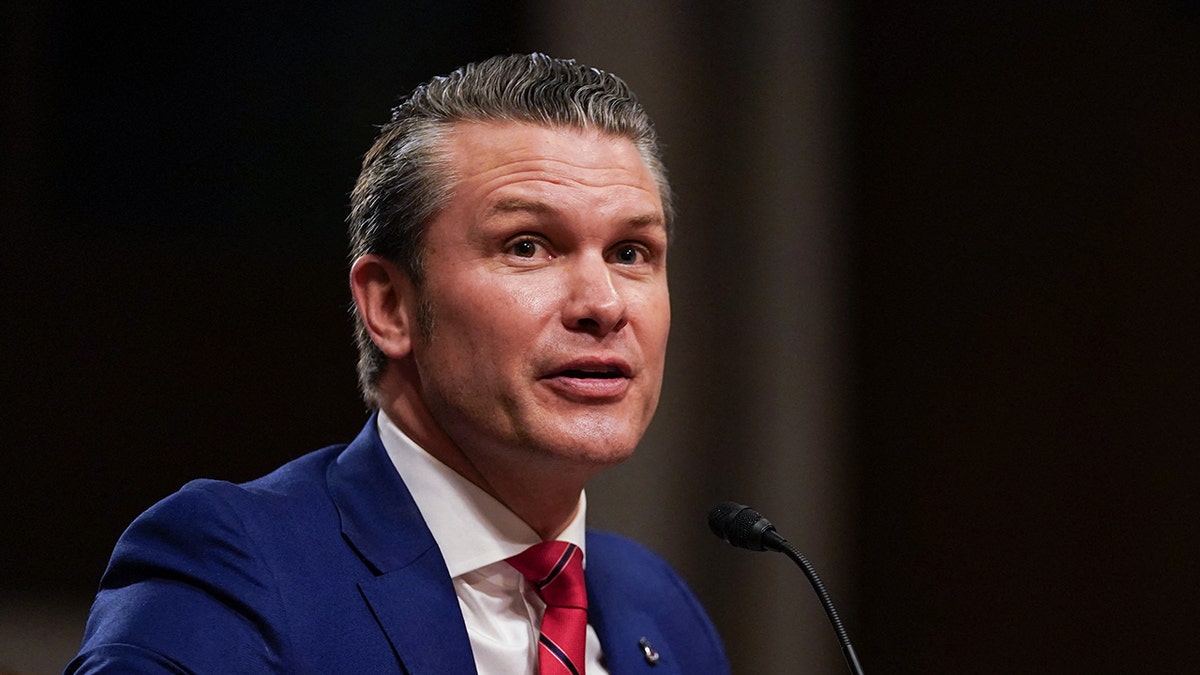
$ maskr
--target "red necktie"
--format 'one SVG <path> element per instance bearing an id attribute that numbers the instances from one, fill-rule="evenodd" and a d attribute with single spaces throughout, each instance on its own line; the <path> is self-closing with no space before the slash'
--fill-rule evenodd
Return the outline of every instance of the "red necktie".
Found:
<path id="1" fill-rule="evenodd" d="M 584 675 L 587 614 L 587 601 L 582 562 L 583 555 L 578 546 L 564 541 L 547 541 L 533 546 L 522 553 L 508 559 L 509 563 L 526 577 L 534 586 L 539 596 L 546 604 L 539 641 L 539 675 Z"/>

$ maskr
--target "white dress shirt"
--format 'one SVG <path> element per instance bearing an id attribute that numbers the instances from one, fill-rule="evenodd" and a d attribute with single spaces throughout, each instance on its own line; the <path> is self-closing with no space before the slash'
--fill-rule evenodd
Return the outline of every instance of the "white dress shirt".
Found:
<path id="1" fill-rule="evenodd" d="M 421 448 L 402 431 L 381 411 L 377 422 L 384 448 L 412 495 L 444 557 L 462 611 L 478 672 L 482 675 L 537 673 L 538 629 L 545 606 L 525 577 L 505 561 L 542 540 L 536 532 L 504 505 Z M 586 498 L 582 491 L 576 516 L 557 539 L 574 543 L 582 549 L 586 568 L 585 523 Z M 587 628 L 586 671 L 591 675 L 606 675 L 598 638 L 590 623 Z"/>

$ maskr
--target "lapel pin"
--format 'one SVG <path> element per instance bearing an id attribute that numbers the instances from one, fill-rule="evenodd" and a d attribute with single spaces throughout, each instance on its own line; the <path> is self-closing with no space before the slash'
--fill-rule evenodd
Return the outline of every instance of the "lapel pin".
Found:
<path id="1" fill-rule="evenodd" d="M 642 651 L 646 662 L 652 666 L 656 665 L 659 661 L 661 657 L 659 653 L 650 643 L 646 637 L 641 637 L 638 642 L 638 644 Z"/>

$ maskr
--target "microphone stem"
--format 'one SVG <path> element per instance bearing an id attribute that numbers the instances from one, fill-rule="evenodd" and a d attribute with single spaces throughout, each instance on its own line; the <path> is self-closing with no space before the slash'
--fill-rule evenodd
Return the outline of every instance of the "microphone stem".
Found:
<path id="1" fill-rule="evenodd" d="M 787 541 L 781 537 L 768 537 L 769 541 L 768 546 L 781 552 L 794 561 L 804 572 L 818 596 L 839 640 L 846 663 L 852 675 L 864 675 L 862 667 L 830 597 L 814 568 L 804 555 Z"/>

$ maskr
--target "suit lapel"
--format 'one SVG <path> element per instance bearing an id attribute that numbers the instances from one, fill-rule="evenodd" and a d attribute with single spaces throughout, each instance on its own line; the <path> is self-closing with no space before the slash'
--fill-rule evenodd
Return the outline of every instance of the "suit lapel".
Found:
<path id="1" fill-rule="evenodd" d="M 469 639 L 450 577 L 443 558 L 416 505 L 385 452 L 376 430 L 376 420 L 373 415 L 362 432 L 327 470 L 327 484 L 341 519 L 343 536 L 369 567 L 371 574 L 359 583 L 360 591 L 404 667 L 412 675 L 476 672 Z"/>
<path id="2" fill-rule="evenodd" d="M 680 675 L 679 662 L 671 652 L 671 646 L 655 621 L 649 614 L 635 607 L 636 603 L 624 601 L 609 588 L 602 574 L 586 575 L 588 591 L 589 621 L 596 630 L 604 655 L 606 665 L 611 675 L 624 675 L 642 673 L 649 675 Z M 648 658 L 642 646 L 643 639 L 659 657 L 653 662 Z"/>

